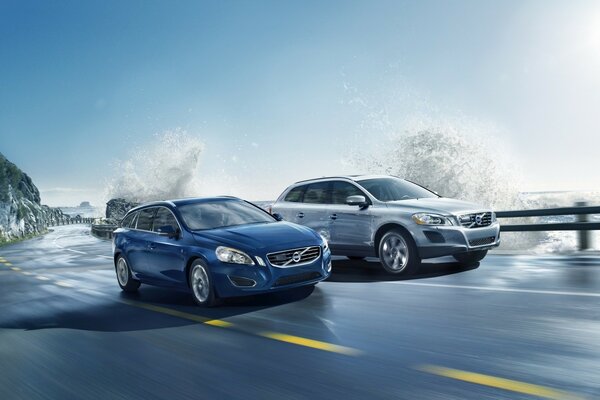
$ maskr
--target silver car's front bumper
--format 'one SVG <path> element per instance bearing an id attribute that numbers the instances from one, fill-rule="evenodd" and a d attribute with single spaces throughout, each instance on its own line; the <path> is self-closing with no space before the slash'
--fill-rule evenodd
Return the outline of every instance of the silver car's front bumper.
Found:
<path id="1" fill-rule="evenodd" d="M 468 228 L 457 226 L 420 226 L 412 232 L 421 258 L 430 258 L 450 255 L 469 251 L 482 250 L 487 250 L 499 246 L 500 242 L 500 225 L 496 222 L 486 227 Z"/>

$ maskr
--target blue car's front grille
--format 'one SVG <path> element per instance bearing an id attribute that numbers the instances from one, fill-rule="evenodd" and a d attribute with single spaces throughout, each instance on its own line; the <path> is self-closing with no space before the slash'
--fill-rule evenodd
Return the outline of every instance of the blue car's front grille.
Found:
<path id="1" fill-rule="evenodd" d="M 312 246 L 310 247 L 299 248 L 273 253 L 267 254 L 267 257 L 270 264 L 277 267 L 292 267 L 309 263 L 314 261 L 319 258 L 321 251 L 320 246 Z"/>
<path id="2" fill-rule="evenodd" d="M 306 273 L 299 274 L 288 276 L 282 277 L 276 280 L 272 287 L 282 286 L 299 283 L 311 281 L 320 278 L 321 274 L 317 272 L 308 272 Z"/>

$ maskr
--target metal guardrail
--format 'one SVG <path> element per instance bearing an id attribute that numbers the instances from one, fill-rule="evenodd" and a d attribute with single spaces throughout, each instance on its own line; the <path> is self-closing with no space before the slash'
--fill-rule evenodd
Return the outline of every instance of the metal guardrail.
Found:
<path id="1" fill-rule="evenodd" d="M 107 224 L 92 224 L 91 229 L 91 234 L 96 237 L 103 239 L 112 239 L 114 230 L 115 230 L 119 227 L 117 225 Z"/>
<path id="2" fill-rule="evenodd" d="M 600 222 L 589 222 L 588 216 L 592 214 L 600 214 L 600 206 L 587 206 L 587 202 L 577 202 L 574 207 L 567 207 L 510 211 L 499 211 L 495 213 L 498 218 L 512 218 L 529 217 L 573 215 L 577 216 L 577 222 L 571 222 L 524 224 L 501 224 L 500 228 L 502 232 L 550 231 L 578 231 L 578 246 L 580 250 L 585 250 L 590 248 L 589 231 L 596 230 L 600 230 Z"/>
<path id="3" fill-rule="evenodd" d="M 57 226 L 77 224 L 91 224 L 94 222 L 94 218 L 89 218 L 75 217 L 73 218 L 69 217 L 66 217 L 62 218 L 50 219 L 47 224 L 47 226 Z"/>

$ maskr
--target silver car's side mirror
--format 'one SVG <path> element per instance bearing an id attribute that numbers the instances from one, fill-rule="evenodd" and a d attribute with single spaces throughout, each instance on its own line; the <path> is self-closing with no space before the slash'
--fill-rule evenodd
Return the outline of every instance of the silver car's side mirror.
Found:
<path id="1" fill-rule="evenodd" d="M 351 195 L 353 196 L 348 196 L 346 199 L 346 204 L 348 205 L 355 206 L 364 207 L 368 205 L 368 203 L 365 197 L 366 196 L 358 195 Z"/>

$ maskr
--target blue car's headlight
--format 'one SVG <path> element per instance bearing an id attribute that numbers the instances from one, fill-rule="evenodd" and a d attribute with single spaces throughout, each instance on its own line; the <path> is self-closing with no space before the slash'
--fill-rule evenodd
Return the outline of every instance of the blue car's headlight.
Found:
<path id="1" fill-rule="evenodd" d="M 320 236 L 323 242 L 323 244 L 322 242 L 323 250 L 327 250 L 328 248 L 328 241 L 326 237 L 324 235 L 320 234 Z"/>
<path id="2" fill-rule="evenodd" d="M 453 225 L 452 220 L 448 218 L 441 215 L 436 214 L 424 213 L 417 213 L 412 216 L 413 221 L 420 225 Z"/>
<path id="3" fill-rule="evenodd" d="M 253 265 L 255 264 L 251 257 L 245 253 L 239 250 L 227 247 L 219 246 L 215 251 L 217 257 L 221 262 L 228 263 L 249 265 Z"/>

